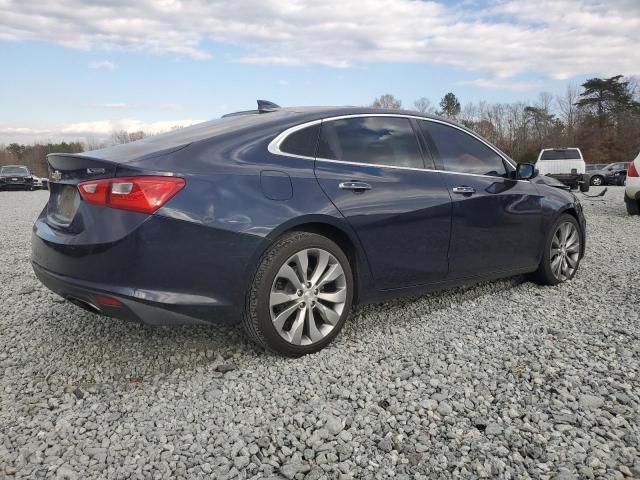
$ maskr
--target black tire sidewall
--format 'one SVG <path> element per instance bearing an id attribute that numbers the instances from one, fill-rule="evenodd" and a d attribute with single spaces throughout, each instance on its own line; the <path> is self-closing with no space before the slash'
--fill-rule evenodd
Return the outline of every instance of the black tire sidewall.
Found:
<path id="1" fill-rule="evenodd" d="M 590 182 L 591 186 L 603 186 L 605 182 L 603 177 L 600 175 L 596 175 L 592 177 L 591 176 Z M 600 179 L 600 183 L 596 185 L 594 182 L 595 179 Z"/>
<path id="2" fill-rule="evenodd" d="M 625 202 L 627 213 L 630 215 L 640 215 L 640 200 L 628 199 L 630 198 L 626 197 L 626 192 L 625 194 Z"/>
<path id="3" fill-rule="evenodd" d="M 315 234 L 305 233 L 296 240 L 291 242 L 283 239 L 287 246 L 282 247 L 280 241 L 271 248 L 279 250 L 276 255 L 267 259 L 268 263 L 264 266 L 264 271 L 259 284 L 254 285 L 257 296 L 256 310 L 252 314 L 256 316 L 256 325 L 269 348 L 283 354 L 290 356 L 299 356 L 318 351 L 330 343 L 338 334 L 342 328 L 350 312 L 353 300 L 354 286 L 353 275 L 349 260 L 337 244 L 325 237 Z M 291 344 L 281 337 L 273 325 L 270 314 L 269 299 L 274 279 L 279 270 L 286 261 L 297 252 L 308 248 L 321 248 L 331 253 L 340 263 L 345 273 L 347 288 L 347 297 L 344 309 L 337 324 L 331 332 L 321 341 L 309 346 L 299 346 Z"/>

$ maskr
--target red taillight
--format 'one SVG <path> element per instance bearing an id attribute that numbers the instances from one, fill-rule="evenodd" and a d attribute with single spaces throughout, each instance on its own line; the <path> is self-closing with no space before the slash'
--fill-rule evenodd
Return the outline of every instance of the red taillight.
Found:
<path id="1" fill-rule="evenodd" d="M 97 294 L 95 297 L 97 303 L 102 306 L 117 307 L 122 307 L 123 303 L 117 299 L 112 297 Z"/>
<path id="2" fill-rule="evenodd" d="M 631 162 L 629 165 L 627 172 L 627 176 L 630 177 L 636 177 L 640 176 L 636 167 L 635 166 L 634 162 Z"/>
<path id="3" fill-rule="evenodd" d="M 84 182 L 77 185 L 82 199 L 88 203 L 120 209 L 152 214 L 166 203 L 185 186 L 185 179 L 175 177 L 140 176 L 138 177 L 122 177 Z"/>

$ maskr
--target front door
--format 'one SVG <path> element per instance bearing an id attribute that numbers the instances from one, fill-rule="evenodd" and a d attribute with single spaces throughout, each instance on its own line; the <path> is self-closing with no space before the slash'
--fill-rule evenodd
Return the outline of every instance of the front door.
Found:
<path id="1" fill-rule="evenodd" d="M 499 154 L 486 144 L 463 130 L 443 123 L 431 121 L 418 121 L 446 181 L 453 203 L 452 230 L 450 254 L 450 269 L 449 278 L 464 278 L 485 274 L 535 268 L 539 261 L 544 232 L 542 232 L 542 197 L 532 182 L 513 179 L 512 169 Z"/>

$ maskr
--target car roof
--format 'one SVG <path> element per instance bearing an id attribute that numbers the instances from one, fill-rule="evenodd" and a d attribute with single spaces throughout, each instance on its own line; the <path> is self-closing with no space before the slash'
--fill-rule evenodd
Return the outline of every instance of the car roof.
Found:
<path id="1" fill-rule="evenodd" d="M 288 107 L 266 112 L 255 111 L 240 112 L 157 135 L 149 136 L 137 141 L 82 153 L 70 156 L 88 157 L 106 160 L 131 160 L 154 155 L 160 153 L 169 153 L 185 147 L 190 144 L 243 129 L 269 129 L 281 126 L 283 131 L 289 127 L 324 118 L 347 115 L 370 114 L 408 115 L 429 119 L 438 119 L 465 128 L 446 119 L 413 111 L 352 106 L 338 107 L 306 106 L 308 107 Z"/>

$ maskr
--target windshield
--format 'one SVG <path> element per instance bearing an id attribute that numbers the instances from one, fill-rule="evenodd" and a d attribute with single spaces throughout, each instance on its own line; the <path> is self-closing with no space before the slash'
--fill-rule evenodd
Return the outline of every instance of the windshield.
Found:
<path id="1" fill-rule="evenodd" d="M 16 166 L 13 166 L 9 167 L 4 167 L 0 168 L 0 175 L 15 175 L 28 176 L 29 172 L 27 168 L 25 167 Z"/>
<path id="2" fill-rule="evenodd" d="M 570 159 L 581 160 L 582 158 L 580 153 L 578 149 L 555 149 L 551 150 L 544 150 L 540 159 L 543 160 L 566 160 Z"/>

